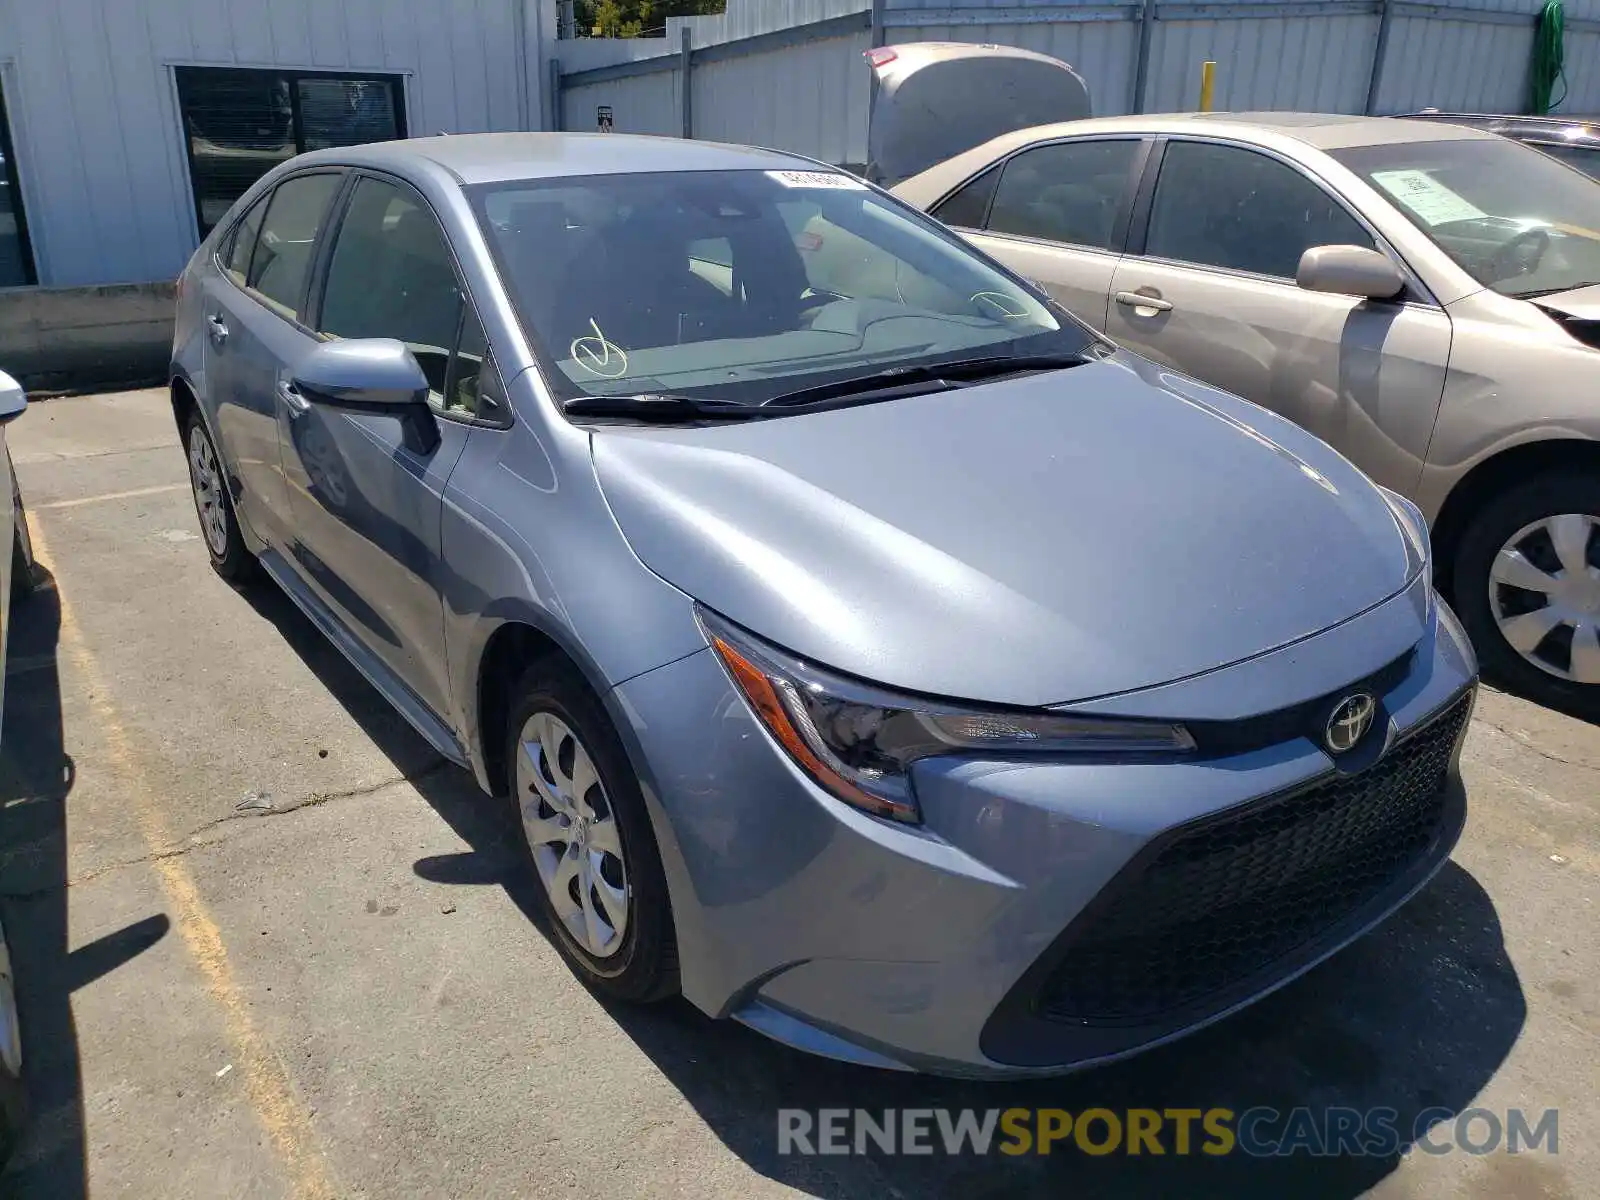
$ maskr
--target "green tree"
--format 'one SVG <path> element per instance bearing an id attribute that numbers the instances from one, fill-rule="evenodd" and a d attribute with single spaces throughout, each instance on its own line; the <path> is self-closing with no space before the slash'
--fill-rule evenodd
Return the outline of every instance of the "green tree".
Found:
<path id="1" fill-rule="evenodd" d="M 718 14 L 725 10 L 726 0 L 575 0 L 575 25 L 582 34 L 601 37 L 617 37 L 664 36 L 666 21 L 669 17 Z"/>

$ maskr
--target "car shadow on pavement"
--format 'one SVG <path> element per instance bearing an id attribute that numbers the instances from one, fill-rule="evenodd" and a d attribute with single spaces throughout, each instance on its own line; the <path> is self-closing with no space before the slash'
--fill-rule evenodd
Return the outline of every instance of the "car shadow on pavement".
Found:
<path id="1" fill-rule="evenodd" d="M 41 571 L 38 591 L 11 610 L 3 741 L 0 745 L 0 918 L 9 948 L 19 1008 L 28 1117 L 15 1150 L 0 1177 L 0 1193 L 8 1197 L 37 1196 L 78 1200 L 87 1194 L 84 1104 L 78 1036 L 70 1000 L 76 990 L 116 969 L 162 939 L 170 925 L 166 914 L 154 914 L 74 950 L 70 950 L 68 870 L 68 797 L 75 783 L 75 766 L 65 742 L 57 647 L 61 607 L 51 579 Z"/>
<path id="2" fill-rule="evenodd" d="M 1012 1197 L 1354 1197 L 1395 1170 L 1425 1109 L 1466 1110 L 1512 1048 L 1527 1016 L 1523 991 L 1505 949 L 1494 904 L 1470 873 L 1450 862 L 1434 881 L 1388 922 L 1291 986 L 1208 1030 L 1124 1063 L 1058 1079 L 1012 1083 L 971 1083 L 859 1068 L 802 1055 L 729 1021 L 713 1021 L 680 999 L 645 1008 L 607 1005 L 611 1016 L 691 1104 L 728 1149 L 763 1176 L 828 1200 Z M 1065 1109 L 1276 1109 L 1285 1115 L 1297 1108 L 1394 1109 L 1400 1151 L 1372 1157 L 1201 1155 L 1198 1125 L 1191 1155 L 1093 1157 L 1062 1141 L 1047 1155 L 808 1156 L 779 1154 L 778 1110 L 884 1109 Z M 414 871 L 434 883 L 499 886 L 542 929 L 536 886 L 510 806 L 487 800 L 464 770 L 448 768 L 280 592 L 264 585 L 245 595 L 471 850 L 418 860 Z"/>
<path id="3" fill-rule="evenodd" d="M 1126 1062 L 1051 1080 L 975 1084 L 865 1069 L 813 1059 L 725 1022 L 711 1022 L 684 1004 L 649 1010 L 614 1009 L 614 1016 L 740 1159 L 771 1179 L 830 1200 L 898 1195 L 917 1198 L 1048 1197 L 1355 1197 L 1396 1168 L 1422 1111 L 1467 1109 L 1510 1051 L 1526 1019 L 1525 997 L 1504 947 L 1492 901 L 1468 872 L 1451 862 L 1430 885 L 1383 926 L 1294 984 L 1214 1027 Z M 1202 1154 L 1199 1122 L 1188 1155 L 1177 1154 L 1170 1123 L 1163 1156 L 1087 1155 L 1068 1138 L 1044 1154 L 1006 1156 L 993 1147 L 987 1155 L 945 1155 L 935 1126 L 933 1156 L 816 1156 L 779 1154 L 778 1109 L 864 1109 L 881 1121 L 882 1110 L 937 1109 L 963 1110 L 1060 1109 L 1075 1114 L 1094 1107 L 1125 1115 L 1129 1109 L 1274 1109 L 1284 1116 L 1302 1105 L 1321 1117 L 1328 1108 L 1393 1109 L 1401 1150 L 1384 1155 L 1251 1157 L 1238 1150 L 1221 1158 Z"/>
<path id="4" fill-rule="evenodd" d="M 532 919 L 540 915 L 532 872 L 523 870 L 521 835 L 509 804 L 498 804 L 483 794 L 469 772 L 449 762 L 435 751 L 275 585 L 263 580 L 240 590 L 253 609 L 270 624 L 419 794 L 472 850 L 461 854 L 434 856 L 417 865 L 417 873 L 430 881 L 451 884 L 503 886 L 517 906 Z"/>

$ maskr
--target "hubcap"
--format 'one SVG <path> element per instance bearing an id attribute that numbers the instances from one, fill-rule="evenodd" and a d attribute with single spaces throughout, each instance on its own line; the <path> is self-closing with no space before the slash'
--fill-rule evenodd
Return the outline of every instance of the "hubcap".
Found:
<path id="1" fill-rule="evenodd" d="M 599 959 L 610 957 L 620 949 L 627 928 L 629 888 L 623 847 L 615 815 L 588 750 L 567 725 L 551 713 L 535 713 L 520 732 L 517 768 L 517 793 L 524 832 L 540 879 L 557 915 L 580 946 Z"/>
<path id="2" fill-rule="evenodd" d="M 1600 517 L 1584 514 L 1560 514 L 1530 524 L 1511 537 L 1496 556 L 1490 569 L 1489 598 L 1492 614 L 1504 639 L 1530 663 L 1549 674 L 1581 684 L 1600 684 L 1600 531 Z"/>
<path id="3" fill-rule="evenodd" d="M 209 439 L 201 427 L 196 425 L 190 435 L 189 460 L 192 488 L 203 534 L 212 552 L 220 558 L 226 555 L 228 539 L 228 518 L 225 498 L 222 492 L 222 478 L 215 454 Z"/>

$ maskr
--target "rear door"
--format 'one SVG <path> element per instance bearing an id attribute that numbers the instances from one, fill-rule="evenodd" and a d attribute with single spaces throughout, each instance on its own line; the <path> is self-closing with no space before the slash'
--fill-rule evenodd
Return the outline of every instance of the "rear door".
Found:
<path id="1" fill-rule="evenodd" d="M 213 404 L 226 467 L 239 483 L 239 505 L 249 526 L 268 544 L 281 548 L 290 542 L 292 518 L 279 448 L 280 386 L 284 368 L 315 342 L 301 321 L 316 239 L 345 176 L 341 172 L 323 171 L 288 177 L 248 212 L 224 246 L 220 271 L 207 271 L 203 300 L 208 339 L 206 349 L 206 390 Z"/>
<path id="2" fill-rule="evenodd" d="M 1124 246 L 1133 197 L 1148 143 L 1138 138 L 1085 138 L 1049 142 L 1029 147 L 973 179 L 935 207 L 932 215 L 962 231 L 972 242 L 1020 274 L 1038 283 L 1068 310 L 1096 329 L 1104 329 L 1111 282 Z"/>
<path id="3" fill-rule="evenodd" d="M 1114 340 L 1144 355 L 1279 412 L 1328 441 L 1379 482 L 1407 493 L 1417 484 L 1437 413 L 1450 349 L 1451 327 L 1447 314 L 1416 286 L 1393 302 L 1308 292 L 1294 282 L 1303 251 L 1328 244 L 1361 245 L 1391 253 L 1354 211 L 1302 167 L 1256 148 L 1212 141 L 1172 139 L 1161 150 L 1153 190 L 1141 199 L 1127 254 L 1117 265 L 1105 329 Z"/>
<path id="4" fill-rule="evenodd" d="M 441 589 L 442 494 L 487 395 L 500 396 L 481 324 L 464 293 L 445 234 L 423 196 L 399 180 L 363 173 L 357 178 L 331 244 L 315 320 L 318 339 L 394 338 L 408 345 L 427 377 L 441 441 L 430 453 L 419 453 L 405 445 L 399 419 L 308 404 L 291 393 L 281 434 L 296 531 L 295 562 L 320 596 L 435 714 L 448 714 Z"/>

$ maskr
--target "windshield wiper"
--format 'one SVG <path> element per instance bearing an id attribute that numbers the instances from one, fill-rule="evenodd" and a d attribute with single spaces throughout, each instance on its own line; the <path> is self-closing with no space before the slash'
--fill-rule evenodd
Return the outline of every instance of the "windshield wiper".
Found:
<path id="1" fill-rule="evenodd" d="M 629 418 L 650 421 L 739 420 L 772 415 L 759 407 L 734 402 L 672 394 L 643 393 L 631 395 L 588 395 L 565 400 L 563 410 L 573 416 Z"/>
<path id="2" fill-rule="evenodd" d="M 1058 370 L 1096 361 L 1096 345 L 1079 354 L 990 356 L 906 367 L 888 367 L 873 373 L 784 393 L 756 405 L 670 393 L 646 393 L 622 395 L 586 395 L 566 400 L 562 407 L 569 416 L 612 417 L 665 422 L 749 420 L 777 416 L 773 409 L 805 407 L 832 408 L 962 387 L 977 381 L 1020 372 Z"/>
<path id="3" fill-rule="evenodd" d="M 1596 285 L 1600 280 L 1594 281 L 1584 281 L 1568 285 L 1519 292 L 1509 293 L 1512 298 L 1531 300 L 1547 297 Z"/>
<path id="4" fill-rule="evenodd" d="M 1083 352 L 1072 354 L 1011 355 L 989 356 L 904 367 L 890 367 L 868 374 L 779 394 L 764 402 L 765 407 L 788 407 L 848 398 L 859 401 L 877 398 L 890 398 L 959 386 L 1012 373 L 1065 369 L 1096 361 L 1093 346 Z"/>

